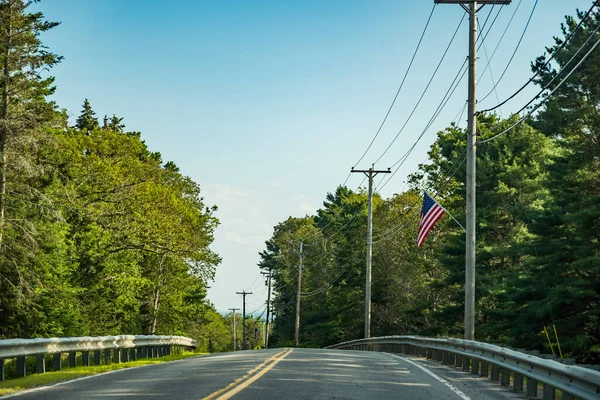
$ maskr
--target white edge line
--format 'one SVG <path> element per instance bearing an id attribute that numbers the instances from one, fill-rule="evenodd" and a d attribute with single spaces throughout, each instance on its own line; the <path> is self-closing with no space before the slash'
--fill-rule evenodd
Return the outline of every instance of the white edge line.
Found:
<path id="1" fill-rule="evenodd" d="M 403 357 L 394 354 L 388 353 L 392 356 L 400 359 L 408 363 L 413 365 L 422 370 L 429 375 L 445 385 L 462 399 L 465 400 L 471 400 L 471 398 L 450 383 L 446 380 L 440 377 L 428 369 L 421 365 Z"/>
<path id="2" fill-rule="evenodd" d="M 0 399 L 6 399 L 37 392 L 47 390 L 51 388 L 85 380 L 98 377 L 109 374 L 140 368 L 153 366 L 175 362 L 180 361 L 185 361 L 190 359 L 199 358 L 204 355 L 199 355 L 176 360 L 168 361 L 160 363 L 149 364 L 118 369 L 90 375 L 68 380 L 63 381 L 49 385 L 44 385 L 39 387 L 28 389 L 5 395 L 1 396 L 0 395 Z"/>

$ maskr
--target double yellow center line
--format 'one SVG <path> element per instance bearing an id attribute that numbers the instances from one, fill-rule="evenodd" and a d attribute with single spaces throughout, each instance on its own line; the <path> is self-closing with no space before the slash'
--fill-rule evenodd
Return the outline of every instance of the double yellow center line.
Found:
<path id="1" fill-rule="evenodd" d="M 249 371 L 243 376 L 239 378 L 224 388 L 219 390 L 202 399 L 204 400 L 210 400 L 214 399 L 219 400 L 223 400 L 228 399 L 245 389 L 269 371 L 276 365 L 294 351 L 291 349 L 283 349 L 283 350 L 268 358 L 262 363 Z"/>

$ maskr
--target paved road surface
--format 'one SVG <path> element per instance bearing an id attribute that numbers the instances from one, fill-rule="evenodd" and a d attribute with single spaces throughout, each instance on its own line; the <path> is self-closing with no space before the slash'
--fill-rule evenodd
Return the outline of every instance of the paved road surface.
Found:
<path id="1" fill-rule="evenodd" d="M 73 399 L 102 400 L 125 399 L 129 400 L 142 399 L 234 399 L 369 399 L 505 399 L 518 397 L 496 385 L 457 370 L 448 368 L 426 360 L 402 357 L 384 353 L 311 349 L 271 349 L 262 351 L 248 351 L 211 355 L 167 363 L 117 371 L 24 393 L 14 397 L 20 400 L 68 400 Z"/>

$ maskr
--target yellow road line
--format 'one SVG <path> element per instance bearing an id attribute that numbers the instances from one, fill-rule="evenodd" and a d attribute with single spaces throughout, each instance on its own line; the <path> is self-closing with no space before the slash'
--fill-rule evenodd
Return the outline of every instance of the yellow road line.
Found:
<path id="1" fill-rule="evenodd" d="M 230 397 L 229 391 L 235 389 L 238 384 L 244 388 L 250 384 L 243 386 L 245 381 L 262 368 L 265 367 L 266 371 L 263 373 L 258 373 L 261 375 L 254 379 L 253 379 L 251 383 L 253 382 L 269 370 L 276 364 L 288 355 L 294 350 L 292 349 L 283 349 L 283 350 L 268 358 L 263 362 L 254 368 L 249 371 L 241 377 L 235 380 L 232 383 L 202 399 L 203 400 L 212 400 L 218 396 L 223 395 L 218 399 L 226 399 Z M 273 365 L 267 366 L 267 364 L 274 361 Z"/>
<path id="2" fill-rule="evenodd" d="M 236 394 L 248 387 L 257 380 L 273 368 L 277 364 L 293 352 L 293 349 L 289 349 L 286 353 L 282 354 L 277 358 L 270 364 L 266 366 L 257 373 L 250 378 L 242 382 L 238 386 L 234 387 L 229 391 L 223 394 L 215 400 L 224 400 L 229 399 Z"/>

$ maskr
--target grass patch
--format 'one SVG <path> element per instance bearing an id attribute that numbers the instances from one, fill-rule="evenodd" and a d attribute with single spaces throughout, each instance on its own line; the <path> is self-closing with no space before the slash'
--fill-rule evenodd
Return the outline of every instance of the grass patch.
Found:
<path id="1" fill-rule="evenodd" d="M 178 360 L 200 355 L 203 353 L 182 352 L 182 354 L 165 356 L 160 358 L 138 360 L 125 363 L 93 366 L 80 366 L 73 368 L 68 368 L 58 371 L 47 372 L 43 374 L 35 374 L 22 378 L 18 378 L 0 382 L 0 395 L 5 395 L 14 393 L 18 391 L 52 384 L 101 373 L 129 368 L 161 363 Z"/>

